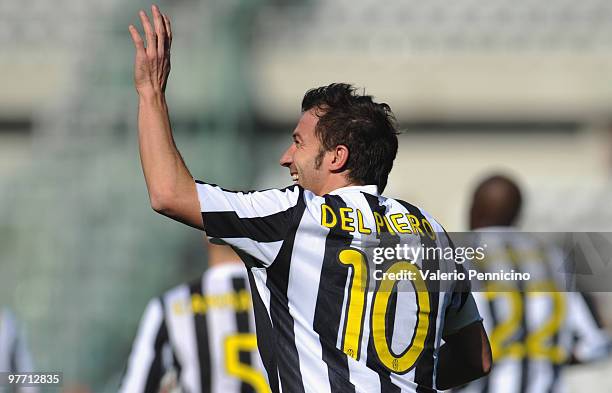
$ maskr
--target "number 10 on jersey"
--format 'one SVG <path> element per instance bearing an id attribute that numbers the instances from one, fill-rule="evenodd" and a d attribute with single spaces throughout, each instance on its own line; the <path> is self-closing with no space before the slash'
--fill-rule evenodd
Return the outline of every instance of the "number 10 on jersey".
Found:
<path id="1" fill-rule="evenodd" d="M 392 323 L 394 318 L 387 318 L 388 313 L 396 310 L 389 310 L 389 300 L 398 281 L 387 278 L 394 275 L 385 274 L 372 297 L 372 311 L 369 317 L 372 337 L 375 351 L 381 363 L 390 371 L 396 373 L 405 373 L 413 367 L 424 349 L 429 325 L 430 303 L 426 285 L 414 264 L 406 261 L 398 261 L 387 269 L 386 273 L 398 273 L 402 271 L 410 271 L 414 272 L 412 283 L 417 301 L 418 307 L 412 341 L 401 354 L 395 354 L 391 348 L 391 343 L 387 336 L 387 319 Z M 349 248 L 341 251 L 338 255 L 339 263 L 348 267 L 351 274 L 342 340 L 341 344 L 343 352 L 359 361 L 365 315 L 369 277 L 368 261 L 364 253 L 357 249 Z"/>

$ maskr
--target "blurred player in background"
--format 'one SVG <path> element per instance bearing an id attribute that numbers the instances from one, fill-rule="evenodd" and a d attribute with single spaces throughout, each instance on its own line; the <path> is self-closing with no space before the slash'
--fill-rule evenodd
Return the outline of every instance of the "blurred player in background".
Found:
<path id="1" fill-rule="evenodd" d="M 442 270 L 442 262 L 435 258 L 421 258 L 412 263 L 391 258 L 377 266 L 367 255 L 375 247 L 390 248 L 398 244 L 447 248 L 451 242 L 435 219 L 421 209 L 405 202 L 382 196 L 398 147 L 397 132 L 391 109 L 346 84 L 334 84 L 309 91 L 302 101 L 302 115 L 292 136 L 293 142 L 281 158 L 281 165 L 287 168 L 295 184 L 289 188 L 245 193 L 228 191 L 214 185 L 194 181 L 174 144 L 164 93 L 170 65 L 170 45 L 172 37 L 169 19 L 153 7 L 153 25 L 143 11 L 139 14 L 146 35 L 147 46 L 134 26 L 129 28 L 136 49 L 135 83 L 139 98 L 139 137 L 141 160 L 152 206 L 156 211 L 197 228 L 204 229 L 210 238 L 230 244 L 236 249 L 247 266 L 253 294 L 259 346 L 273 392 L 430 392 L 464 383 L 487 373 L 490 362 L 490 349 L 477 309 L 469 292 L 454 292 L 461 283 L 452 279 L 444 289 L 438 281 L 422 279 L 418 269 Z M 415 274 L 415 280 L 375 279 L 374 270 L 380 273 L 409 271 Z M 453 261 L 446 268 L 458 268 Z"/>
<path id="2" fill-rule="evenodd" d="M 8 372 L 13 373 L 30 372 L 34 371 L 32 359 L 27 347 L 24 334 L 15 317 L 6 307 L 0 310 L 0 372 Z M 33 393 L 40 391 L 37 387 L 17 387 L 13 388 L 0 385 L 0 392 Z"/>
<path id="3" fill-rule="evenodd" d="M 490 282 L 479 288 L 482 292 L 477 292 L 473 282 L 474 295 L 490 338 L 493 356 L 493 366 L 490 375 L 455 391 L 487 393 L 539 393 L 564 391 L 561 376 L 562 367 L 568 363 L 589 361 L 605 356 L 608 352 L 608 336 L 602 331 L 582 294 L 578 292 L 564 292 L 563 257 L 559 250 L 527 233 L 521 233 L 514 227 L 522 207 L 522 196 L 519 187 L 506 176 L 496 175 L 483 180 L 474 192 L 470 214 L 470 227 L 478 232 L 479 244 L 487 244 L 486 261 L 475 262 L 473 267 L 486 271 L 512 270 L 531 273 L 530 281 Z"/>
<path id="4" fill-rule="evenodd" d="M 142 318 L 120 389 L 120 393 L 177 393 L 181 392 L 198 393 L 266 393 L 270 391 L 263 366 L 256 348 L 256 339 L 251 300 L 246 271 L 238 257 L 229 247 L 210 244 L 209 249 L 209 267 L 199 280 L 178 286 L 150 301 Z"/>

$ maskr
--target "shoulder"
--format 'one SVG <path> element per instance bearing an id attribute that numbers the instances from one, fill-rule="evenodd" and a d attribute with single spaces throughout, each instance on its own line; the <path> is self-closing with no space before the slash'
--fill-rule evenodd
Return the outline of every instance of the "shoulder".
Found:
<path id="1" fill-rule="evenodd" d="M 380 196 L 383 202 L 382 203 L 393 207 L 393 210 L 397 210 L 403 213 L 405 219 L 411 224 L 420 224 L 423 230 L 429 235 L 432 235 L 439 240 L 440 238 L 450 240 L 450 238 L 444 227 L 435 216 L 431 214 L 425 209 L 410 202 L 403 200 L 384 196 Z"/>
<path id="2" fill-rule="evenodd" d="M 426 219 L 433 225 L 435 224 L 438 228 L 443 230 L 442 226 L 436 218 L 426 210 L 423 208 L 405 200 L 380 195 L 379 198 L 382 204 L 398 207 L 405 210 L 407 214 L 416 216 L 421 217 Z"/>

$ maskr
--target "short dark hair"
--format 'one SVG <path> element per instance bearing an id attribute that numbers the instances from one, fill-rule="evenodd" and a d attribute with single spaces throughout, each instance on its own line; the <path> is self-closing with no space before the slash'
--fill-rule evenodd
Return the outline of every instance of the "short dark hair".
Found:
<path id="1" fill-rule="evenodd" d="M 322 150 L 317 161 L 319 166 L 324 152 L 334 149 L 337 145 L 346 145 L 349 151 L 349 157 L 344 168 L 349 171 L 349 177 L 351 181 L 363 184 L 376 184 L 381 194 L 387 183 L 388 175 L 391 171 L 398 147 L 397 130 L 394 116 L 388 104 L 374 102 L 372 96 L 358 93 L 356 88 L 349 84 L 341 83 L 332 83 L 331 85 L 315 88 L 307 91 L 302 101 L 302 112 L 315 108 L 319 118 L 315 132 L 321 142 Z"/>

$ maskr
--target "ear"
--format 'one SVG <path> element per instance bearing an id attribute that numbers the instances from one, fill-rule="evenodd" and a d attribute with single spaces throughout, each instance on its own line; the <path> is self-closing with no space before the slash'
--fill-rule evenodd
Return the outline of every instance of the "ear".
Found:
<path id="1" fill-rule="evenodd" d="M 331 159 L 330 168 L 328 168 L 332 171 L 342 171 L 348 161 L 349 155 L 349 151 L 347 146 L 343 145 L 337 145 L 332 151 L 332 155 Z"/>

